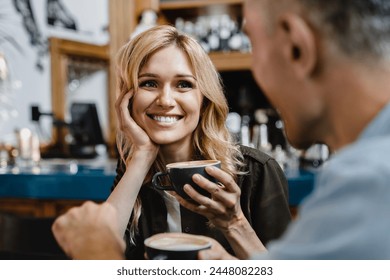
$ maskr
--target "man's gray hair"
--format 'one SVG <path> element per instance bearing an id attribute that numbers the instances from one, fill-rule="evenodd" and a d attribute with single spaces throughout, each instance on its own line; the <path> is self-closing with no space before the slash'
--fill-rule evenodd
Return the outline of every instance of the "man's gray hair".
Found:
<path id="1" fill-rule="evenodd" d="M 347 54 L 354 56 L 361 55 L 367 55 L 372 57 L 390 59 L 390 0 L 296 0 L 300 2 L 306 11 L 311 12 L 308 16 L 310 20 L 315 26 L 316 29 L 321 30 L 332 40 L 338 45 L 341 50 Z"/>

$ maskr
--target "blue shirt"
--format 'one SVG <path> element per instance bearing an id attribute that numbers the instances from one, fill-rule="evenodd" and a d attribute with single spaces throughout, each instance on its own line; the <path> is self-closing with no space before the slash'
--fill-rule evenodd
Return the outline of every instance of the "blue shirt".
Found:
<path id="1" fill-rule="evenodd" d="M 390 259 L 390 104 L 388 104 L 366 128 L 354 143 L 338 151 L 336 155 L 324 165 L 316 180 L 314 190 L 303 202 L 300 209 L 298 219 L 291 224 L 281 239 L 270 243 L 268 247 L 269 253 L 255 256 L 253 258 L 280 259 Z"/>

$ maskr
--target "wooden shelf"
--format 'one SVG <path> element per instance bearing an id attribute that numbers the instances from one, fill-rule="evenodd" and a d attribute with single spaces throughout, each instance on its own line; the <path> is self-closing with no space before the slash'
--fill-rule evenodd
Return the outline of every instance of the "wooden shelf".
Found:
<path id="1" fill-rule="evenodd" d="M 109 60 L 109 51 L 107 45 L 98 45 L 81 42 L 59 38 L 51 37 L 49 39 L 51 47 L 56 49 L 55 51 L 63 55 L 76 56 L 91 57 L 104 60 Z"/>
<path id="2" fill-rule="evenodd" d="M 185 0 L 178 1 L 172 0 L 174 1 L 160 1 L 160 10 L 164 10 L 183 9 L 198 8 L 213 5 L 217 5 L 221 4 L 225 5 L 242 4 L 244 0 L 191 0 L 183 1 Z"/>
<path id="3" fill-rule="evenodd" d="M 237 71 L 250 70 L 251 68 L 251 54 L 249 53 L 233 52 L 227 52 L 219 53 L 216 52 L 208 54 L 216 67 L 218 71 Z"/>

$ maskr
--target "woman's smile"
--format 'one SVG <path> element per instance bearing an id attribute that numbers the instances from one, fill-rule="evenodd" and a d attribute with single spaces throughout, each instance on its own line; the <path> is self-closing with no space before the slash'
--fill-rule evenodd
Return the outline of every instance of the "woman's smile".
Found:
<path id="1" fill-rule="evenodd" d="M 174 115 L 161 115 L 147 114 L 149 118 L 150 118 L 153 120 L 159 122 L 157 123 L 168 124 L 172 124 L 177 123 L 181 118 L 182 120 L 182 116 Z"/>

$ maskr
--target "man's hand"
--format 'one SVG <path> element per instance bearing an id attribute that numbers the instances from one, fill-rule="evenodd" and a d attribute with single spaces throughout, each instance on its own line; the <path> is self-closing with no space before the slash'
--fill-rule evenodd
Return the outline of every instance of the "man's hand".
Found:
<path id="1" fill-rule="evenodd" d="M 118 229 L 117 213 L 115 208 L 108 203 L 98 204 L 91 202 L 85 202 L 82 206 L 73 208 L 63 215 L 56 219 L 52 226 L 52 230 L 57 241 L 67 255 L 73 259 L 123 259 L 125 246 L 123 239 L 119 236 Z"/>
<path id="2" fill-rule="evenodd" d="M 198 259 L 203 260 L 237 260 L 237 258 L 231 255 L 223 248 L 221 244 L 220 244 L 214 239 L 207 237 L 205 237 L 209 239 L 212 245 L 210 249 L 203 250 L 199 251 L 198 255 Z"/>

